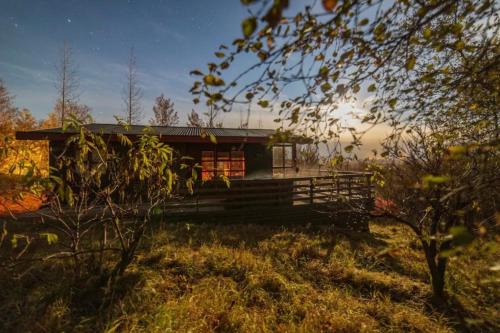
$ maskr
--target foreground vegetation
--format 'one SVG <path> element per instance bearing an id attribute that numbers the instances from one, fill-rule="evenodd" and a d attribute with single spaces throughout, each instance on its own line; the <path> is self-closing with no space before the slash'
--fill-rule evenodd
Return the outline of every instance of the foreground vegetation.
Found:
<path id="1" fill-rule="evenodd" d="M 232 223 L 160 223 L 143 241 L 137 253 L 137 258 L 117 284 L 110 304 L 101 304 L 105 290 L 96 279 L 72 280 L 72 268 L 64 262 L 47 261 L 33 266 L 18 279 L 1 276 L 0 307 L 0 322 L 4 331 L 52 332 L 56 331 L 171 332 L 310 332 L 314 331 L 353 332 L 412 332 L 495 331 L 500 328 L 498 277 L 489 268 L 496 254 L 471 248 L 466 257 L 458 257 L 451 261 L 447 278 L 449 298 L 445 307 L 433 305 L 423 254 L 408 228 L 385 221 L 371 222 L 371 233 L 343 232 L 329 225 L 304 224 L 270 225 Z"/>

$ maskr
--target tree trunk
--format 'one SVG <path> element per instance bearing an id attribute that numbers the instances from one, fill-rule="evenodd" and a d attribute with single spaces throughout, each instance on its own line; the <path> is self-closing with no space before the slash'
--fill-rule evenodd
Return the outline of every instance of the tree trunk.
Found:
<path id="1" fill-rule="evenodd" d="M 435 251 L 432 251 L 428 246 L 424 246 L 425 255 L 431 277 L 431 281 L 433 296 L 436 301 L 441 302 L 444 300 L 445 296 L 444 290 L 445 282 L 445 274 L 447 261 L 446 258 L 438 257 L 436 259 Z"/>
<path id="2" fill-rule="evenodd" d="M 434 274 L 431 275 L 433 296 L 436 300 L 443 300 L 445 295 L 444 296 L 444 291 L 445 279 L 444 281 L 445 274 L 445 270 L 443 269 L 437 269 Z"/>

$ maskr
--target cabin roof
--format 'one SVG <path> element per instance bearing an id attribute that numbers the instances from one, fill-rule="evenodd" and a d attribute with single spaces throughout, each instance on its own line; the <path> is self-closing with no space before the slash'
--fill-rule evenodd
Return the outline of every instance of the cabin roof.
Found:
<path id="1" fill-rule="evenodd" d="M 266 143 L 274 132 L 276 131 L 272 129 L 248 129 L 226 128 L 210 128 L 162 126 L 154 126 L 132 125 L 126 127 L 118 124 L 105 124 L 94 123 L 82 125 L 94 133 L 100 133 L 106 136 L 116 136 L 116 134 L 123 134 L 129 136 L 141 136 L 146 128 L 151 128 L 151 134 L 161 136 L 163 141 L 180 142 L 210 142 L 210 134 L 216 137 L 217 142 L 243 142 Z M 69 128 L 65 131 L 61 128 L 52 128 L 29 131 L 20 131 L 16 132 L 16 138 L 20 140 L 38 140 L 61 141 L 76 133 L 75 129 Z"/>

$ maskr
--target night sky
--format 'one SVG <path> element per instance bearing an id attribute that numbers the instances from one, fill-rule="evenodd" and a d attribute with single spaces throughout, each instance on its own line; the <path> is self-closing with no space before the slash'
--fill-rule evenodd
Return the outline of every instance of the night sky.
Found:
<path id="1" fill-rule="evenodd" d="M 72 0 L 58 1 L 0 0 L 0 77 L 14 96 L 16 107 L 30 109 L 36 118 L 42 119 L 52 110 L 57 98 L 54 83 L 56 75 L 55 67 L 63 42 L 67 41 L 73 50 L 80 77 L 80 102 L 92 107 L 95 120 L 101 122 L 114 122 L 113 115 L 122 113 L 124 106 L 120 95 L 125 81 L 126 69 L 130 47 L 135 47 L 140 82 L 144 95 L 143 102 L 144 124 L 152 116 L 151 108 L 155 97 L 162 93 L 173 99 L 184 126 L 187 113 L 194 107 L 189 92 L 193 80 L 188 72 L 196 68 L 205 69 L 205 64 L 213 59 L 213 53 L 221 43 L 230 44 L 233 39 L 241 36 L 240 25 L 241 19 L 248 15 L 238 0 L 197 1 L 193 0 L 149 0 L 145 1 L 105 0 L 98 1 Z M 234 114 L 223 117 L 227 125 L 237 125 L 240 117 Z"/>
<path id="2" fill-rule="evenodd" d="M 115 123 L 114 115 L 123 115 L 124 107 L 122 93 L 126 80 L 126 67 L 131 47 L 135 48 L 140 84 L 143 91 L 142 109 L 144 116 L 141 123 L 147 124 L 152 115 L 152 107 L 155 98 L 162 93 L 173 100 L 180 117 L 179 125 L 184 126 L 189 112 L 194 108 L 201 113 L 207 111 L 202 106 L 193 104 L 189 90 L 195 78 L 189 76 L 189 72 L 194 69 L 206 70 L 206 63 L 214 60 L 214 53 L 221 43 L 230 45 L 235 38 L 241 37 L 240 21 L 249 15 L 238 0 L 93 0 L 0 0 L 0 77 L 15 97 L 15 105 L 20 108 L 29 108 L 37 119 L 44 119 L 53 108 L 57 98 L 57 91 L 55 87 L 56 67 L 65 40 L 71 46 L 80 76 L 80 93 L 79 102 L 90 105 L 95 122 Z M 275 128 L 274 115 L 258 107 L 251 112 L 250 127 Z M 376 147 L 388 129 L 379 126 L 365 136 L 365 151 Z M 237 127 L 244 118 L 245 112 L 237 107 L 233 112 L 223 114 L 222 119 L 225 127 Z M 226 73 L 231 77 L 245 69 L 251 63 L 248 57 L 239 62 L 235 62 Z M 352 107 L 341 103 L 340 112 L 347 113 Z M 296 6 L 303 5 L 297 1 Z"/>

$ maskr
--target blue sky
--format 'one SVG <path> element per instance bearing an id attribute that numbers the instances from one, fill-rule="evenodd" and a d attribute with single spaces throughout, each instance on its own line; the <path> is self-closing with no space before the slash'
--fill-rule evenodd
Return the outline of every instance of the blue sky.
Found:
<path id="1" fill-rule="evenodd" d="M 199 68 L 205 71 L 207 63 L 214 60 L 214 53 L 221 43 L 230 45 L 235 38 L 241 37 L 240 22 L 249 15 L 239 0 L 142 0 L 0 0 L 0 77 L 15 97 L 15 105 L 20 108 L 29 108 L 37 119 L 43 119 L 52 110 L 57 98 L 57 91 L 55 87 L 56 67 L 65 40 L 70 44 L 78 67 L 80 82 L 80 102 L 92 107 L 95 122 L 115 122 L 114 115 L 123 115 L 122 92 L 126 76 L 126 69 L 130 48 L 134 46 L 138 67 L 140 84 L 144 95 L 142 103 L 144 116 L 142 122 L 146 124 L 152 115 L 152 107 L 155 97 L 162 93 L 173 100 L 180 117 L 180 125 L 185 125 L 188 113 L 194 108 L 199 112 L 204 112 L 203 106 L 194 106 L 189 90 L 194 80 L 189 74 L 191 70 Z M 274 115 L 258 107 L 251 112 L 250 127 L 275 128 Z M 224 114 L 222 119 L 226 127 L 237 127 L 246 116 L 246 111 L 237 107 L 233 112 Z M 243 58 L 233 64 L 227 74 L 231 76 L 245 69 L 254 59 Z M 372 130 L 366 141 L 369 147 L 377 146 L 384 129 Z M 349 107 L 342 107 L 340 111 L 347 114 Z"/>
<path id="2" fill-rule="evenodd" d="M 143 102 L 144 122 L 149 119 L 154 98 L 162 93 L 172 98 L 184 124 L 187 113 L 194 107 L 189 92 L 193 80 L 188 72 L 198 67 L 204 69 L 206 63 L 213 59 L 213 53 L 221 43 L 230 44 L 233 39 L 240 36 L 240 21 L 248 14 L 238 0 L 197 1 L 193 0 L 149 0 L 145 1 L 105 0 L 76 0 L 56 1 L 0 0 L 0 77 L 14 96 L 16 106 L 29 108 L 37 119 L 44 118 L 52 109 L 56 100 L 55 67 L 63 42 L 67 41 L 73 50 L 80 77 L 80 102 L 89 105 L 93 110 L 94 119 L 101 122 L 114 122 L 113 115 L 123 112 L 121 93 L 124 83 L 129 50 L 132 45 L 135 49 L 140 81 L 144 94 Z M 239 115 L 225 115 L 225 122 L 235 125 L 239 120 Z"/>

